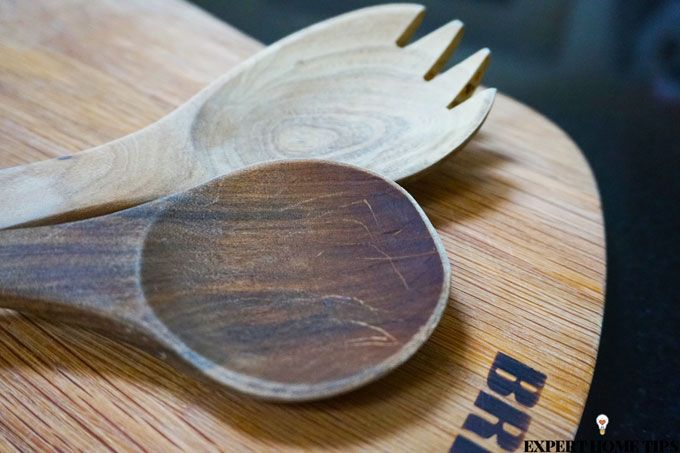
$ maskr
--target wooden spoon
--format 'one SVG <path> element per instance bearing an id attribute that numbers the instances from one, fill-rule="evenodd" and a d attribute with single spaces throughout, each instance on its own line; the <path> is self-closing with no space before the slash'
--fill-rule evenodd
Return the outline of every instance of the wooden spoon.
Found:
<path id="1" fill-rule="evenodd" d="M 59 225 L 10 230 L 0 233 L 0 306 L 97 329 L 103 333 L 137 345 L 163 359 L 172 359 L 229 387 L 257 396 L 288 401 L 326 397 L 349 390 L 375 379 L 404 362 L 427 339 L 441 317 L 448 298 L 450 269 L 445 251 L 432 225 L 410 195 L 396 184 L 364 170 L 324 161 L 286 161 L 251 167 L 188 191 L 103 217 Z"/>
<path id="2" fill-rule="evenodd" d="M 489 51 L 485 48 L 442 74 L 437 75 L 462 37 L 462 23 L 454 20 L 410 45 L 405 45 L 423 18 L 423 6 L 404 4 L 366 8 L 311 26 L 275 43 L 226 74 L 169 115 L 134 134 L 78 154 L 0 171 L 0 228 L 56 223 L 111 212 L 194 187 L 222 174 L 271 159 L 319 157 L 358 165 L 398 181 L 416 175 L 464 145 L 482 124 L 491 107 L 496 91 L 488 88 L 469 99 L 488 64 Z"/>

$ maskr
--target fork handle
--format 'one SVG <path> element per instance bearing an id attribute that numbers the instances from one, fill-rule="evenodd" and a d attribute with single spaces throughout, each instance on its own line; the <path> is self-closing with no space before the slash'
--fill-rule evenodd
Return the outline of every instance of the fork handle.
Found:
<path id="1" fill-rule="evenodd" d="M 118 211 L 171 193 L 185 190 L 199 184 L 210 177 L 186 144 L 184 131 L 170 128 L 164 120 L 137 132 L 112 142 L 69 156 L 65 156 L 25 165 L 0 170 L 0 229 L 22 226 L 33 226 L 59 223 Z M 162 162 L 155 156 L 163 156 Z"/>

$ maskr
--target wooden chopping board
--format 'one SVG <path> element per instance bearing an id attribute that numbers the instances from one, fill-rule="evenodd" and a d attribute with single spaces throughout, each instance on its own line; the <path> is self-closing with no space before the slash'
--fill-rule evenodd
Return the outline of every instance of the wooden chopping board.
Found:
<path id="1" fill-rule="evenodd" d="M 594 179 L 579 149 L 558 127 L 523 105 L 501 94 L 486 124 L 465 150 L 422 179 L 407 186 L 439 231 L 451 260 L 453 283 L 449 305 L 432 338 L 412 360 L 386 378 L 350 394 L 317 403 L 292 405 L 265 403 L 200 384 L 139 351 L 88 332 L 33 319 L 8 311 L 0 311 L 0 451 L 60 449 L 152 451 L 193 450 L 321 450 L 448 451 L 470 451 L 472 444 L 491 450 L 513 449 L 512 441 L 478 435 L 501 417 L 509 434 L 531 439 L 571 439 L 575 434 L 588 392 L 596 357 L 603 311 L 605 260 L 602 213 Z M 82 0 L 14 2 L 0 0 L 0 168 L 71 153 L 112 140 L 155 121 L 218 76 L 262 48 L 260 44 L 196 8 L 177 0 Z"/>

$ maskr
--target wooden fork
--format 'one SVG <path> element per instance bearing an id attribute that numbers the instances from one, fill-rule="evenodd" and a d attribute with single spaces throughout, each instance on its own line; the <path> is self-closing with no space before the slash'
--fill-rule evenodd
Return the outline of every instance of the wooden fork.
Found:
<path id="1" fill-rule="evenodd" d="M 484 122 L 493 102 L 496 89 L 487 89 L 471 97 L 488 64 L 489 50 L 484 48 L 444 73 L 438 74 L 462 37 L 462 22 L 455 20 L 411 44 L 406 44 L 422 20 L 424 9 L 421 5 L 402 4 L 379 6 L 358 10 L 303 29 L 272 45 L 229 72 L 162 119 L 133 134 L 80 153 L 0 171 L 0 228 L 56 223 L 111 212 L 194 187 L 213 178 L 254 163 L 283 158 L 322 158 L 358 165 L 397 181 L 416 175 L 463 146 Z"/>

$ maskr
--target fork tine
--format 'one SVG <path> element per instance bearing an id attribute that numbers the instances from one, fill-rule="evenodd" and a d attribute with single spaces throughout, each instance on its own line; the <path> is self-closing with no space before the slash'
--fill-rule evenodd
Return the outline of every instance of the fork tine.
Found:
<path id="1" fill-rule="evenodd" d="M 450 114 L 472 119 L 477 118 L 485 118 L 493 104 L 497 92 L 497 88 L 485 88 L 472 96 L 467 100 L 461 103 L 454 108 L 450 110 Z"/>
<path id="2" fill-rule="evenodd" d="M 360 42 L 364 45 L 377 44 L 397 44 L 401 46 L 405 45 L 415 32 L 424 17 L 425 6 L 415 4 L 389 4 L 363 8 L 337 17 L 316 26 L 316 30 L 310 33 L 320 33 L 320 40 L 326 34 L 337 40 L 337 34 L 341 33 L 344 37 L 352 37 L 351 42 Z"/>
<path id="3" fill-rule="evenodd" d="M 454 132 L 448 139 L 446 145 L 447 151 L 455 150 L 466 143 L 472 137 L 485 121 L 492 107 L 497 91 L 495 88 L 488 88 L 478 93 L 449 111 L 448 114 L 457 123 L 457 127 L 450 129 Z"/>
<path id="4" fill-rule="evenodd" d="M 431 80 L 442 68 L 446 63 L 457 47 L 463 35 L 463 23 L 458 20 L 454 20 L 421 38 L 417 41 L 407 46 L 406 50 L 420 54 L 425 55 L 428 62 L 434 61 L 427 71 L 424 75 L 425 80 Z"/>
<path id="5" fill-rule="evenodd" d="M 448 108 L 451 108 L 461 103 L 470 97 L 481 80 L 488 66 L 490 58 L 490 49 L 484 48 L 469 57 L 443 73 L 437 76 L 430 82 L 439 85 L 440 88 L 452 92 L 453 100 L 449 103 Z"/>
<path id="6" fill-rule="evenodd" d="M 439 143 L 428 152 L 428 162 L 433 163 L 438 162 L 460 149 L 472 138 L 482 125 L 486 119 L 490 111 L 494 101 L 496 93 L 496 88 L 490 88 L 477 93 L 469 99 L 451 110 L 442 109 L 443 116 L 438 117 L 441 121 L 441 129 L 447 131 L 445 135 Z"/>

